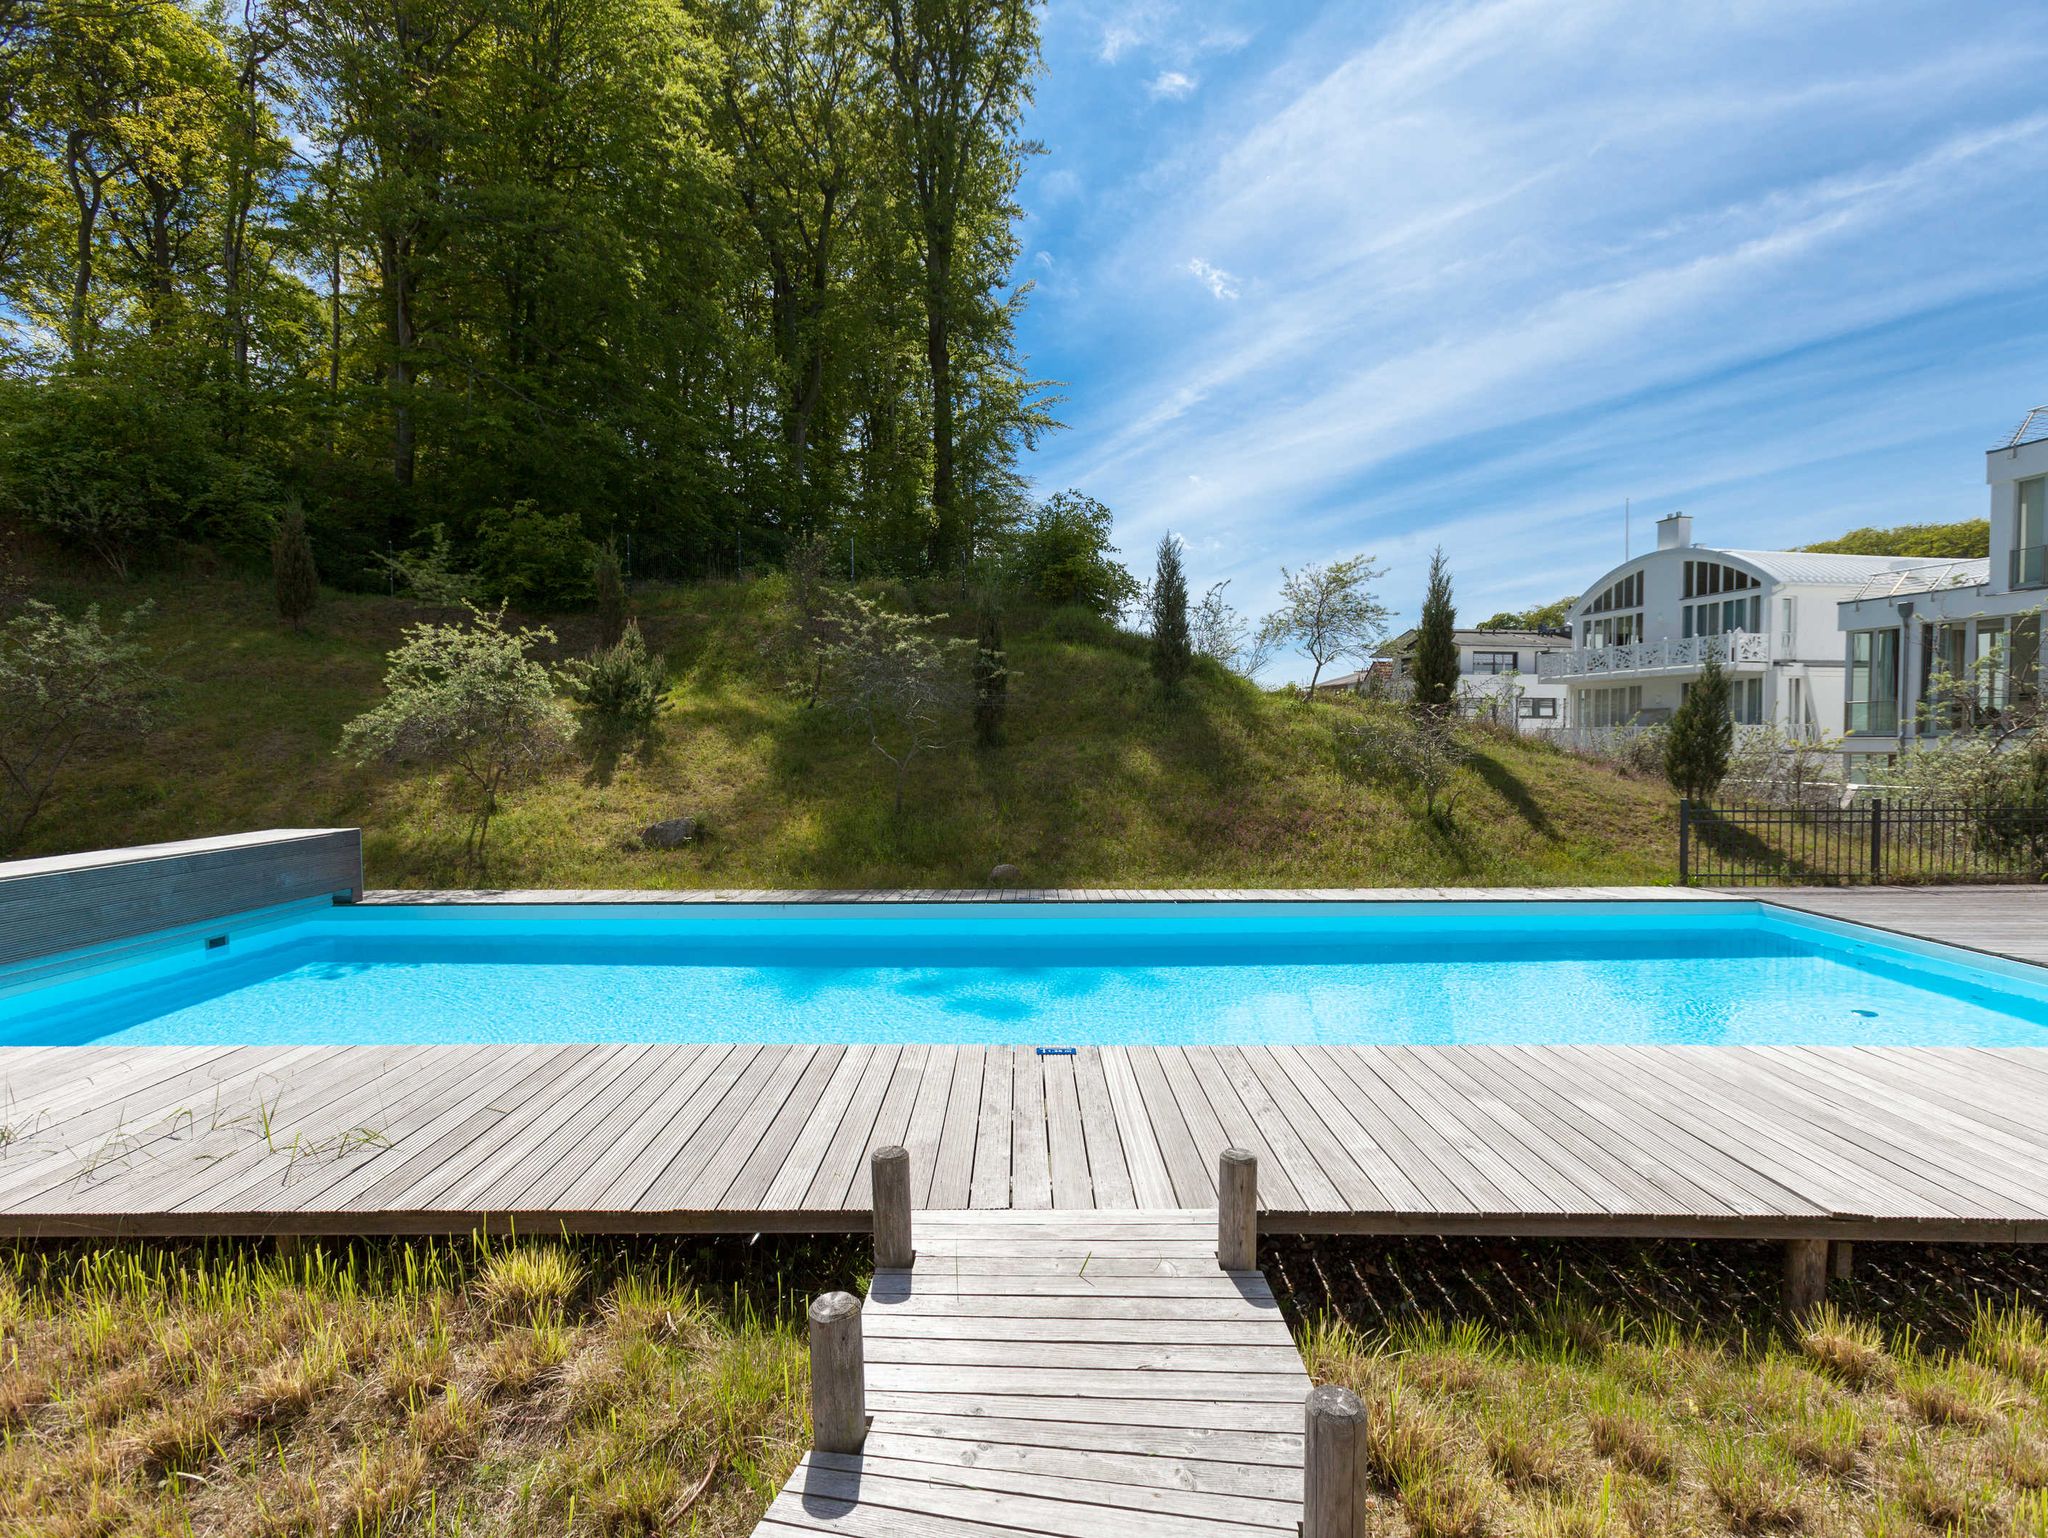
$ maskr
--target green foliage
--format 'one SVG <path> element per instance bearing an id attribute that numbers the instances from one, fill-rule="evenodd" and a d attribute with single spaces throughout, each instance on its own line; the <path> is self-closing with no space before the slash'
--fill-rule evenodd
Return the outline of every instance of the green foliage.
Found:
<path id="1" fill-rule="evenodd" d="M 623 638 L 627 625 L 627 601 L 619 552 L 614 541 L 608 540 L 593 553 L 591 577 L 595 598 L 599 648 L 606 649 L 617 646 Z"/>
<path id="2" fill-rule="evenodd" d="M 571 663 L 565 670 L 568 693 L 587 711 L 590 739 L 601 752 L 637 737 L 644 738 L 652 731 L 659 715 L 667 709 L 668 677 L 665 663 L 648 649 L 636 620 L 628 620 L 614 645 L 599 648 L 590 659 Z"/>
<path id="3" fill-rule="evenodd" d="M 894 769 L 893 812 L 901 816 L 907 772 L 917 757 L 946 747 L 948 722 L 970 699 L 960 652 L 970 644 L 946 639 L 937 631 L 937 619 L 894 613 L 855 593 L 840 597 L 837 634 L 826 648 L 827 698 L 867 736 L 870 747 Z"/>
<path id="4" fill-rule="evenodd" d="M 1078 605 L 1105 619 L 1115 615 L 1139 593 L 1135 579 L 1114 559 L 1111 512 L 1104 505 L 1076 490 L 1057 492 L 1033 509 L 1017 539 L 1016 571 L 1029 596 L 1049 606 Z"/>
<path id="5" fill-rule="evenodd" d="M 406 593 L 419 602 L 435 608 L 454 609 L 481 600 L 482 579 L 477 572 L 459 565 L 445 525 L 436 524 L 426 531 L 426 537 L 417 549 L 379 557 L 395 589 Z"/>
<path id="6" fill-rule="evenodd" d="M 1455 638 L 1455 614 L 1450 573 L 1440 546 L 1432 556 L 1415 651 L 1412 659 L 1413 703 L 1420 712 L 1447 714 L 1458 700 L 1459 662 Z"/>
<path id="7" fill-rule="evenodd" d="M 1557 630 L 1564 626 L 1568 612 L 1577 599 L 1577 595 L 1569 595 L 1552 602 L 1518 611 L 1501 611 L 1481 622 L 1476 628 L 1484 630 Z"/>
<path id="8" fill-rule="evenodd" d="M 302 503 L 295 497 L 288 501 L 278 521 L 272 544 L 273 591 L 279 616 L 301 630 L 306 618 L 318 604 L 319 579 Z"/>
<path id="9" fill-rule="evenodd" d="M 1007 712 L 1009 671 L 999 612 L 992 601 L 985 599 L 981 606 L 972 674 L 974 694 L 974 726 L 977 743 L 984 747 L 999 747 L 1005 740 L 1005 720 Z"/>
<path id="10" fill-rule="evenodd" d="M 549 629 L 505 630 L 502 613 L 472 609 L 468 623 L 414 625 L 387 659 L 384 700 L 344 726 L 340 751 L 358 760 L 453 767 L 469 796 L 472 821 L 465 848 L 474 868 L 482 870 L 490 821 L 498 809 L 500 792 L 516 779 L 537 772 L 565 750 L 573 726 L 569 711 L 556 696 L 553 675 L 530 652 L 556 639 Z"/>
<path id="11" fill-rule="evenodd" d="M 1391 781 L 1422 793 L 1425 816 L 1440 826 L 1449 826 L 1455 809 L 1459 771 L 1474 758 L 1460 737 L 1449 712 L 1411 713 L 1371 703 L 1335 731 L 1338 760 L 1356 777 Z"/>
<path id="12" fill-rule="evenodd" d="M 1314 666 L 1308 690 L 1311 694 L 1323 668 L 1343 658 L 1366 659 L 1385 637 L 1388 611 L 1372 594 L 1371 583 L 1384 573 L 1367 555 L 1362 554 L 1325 564 L 1313 563 L 1297 571 L 1283 570 L 1280 607 L 1267 616 L 1260 627 L 1259 644 L 1268 649 L 1288 645 L 1312 658 Z"/>
<path id="13" fill-rule="evenodd" d="M 1905 525 L 1886 529 L 1863 527 L 1837 538 L 1801 548 L 1814 553 L 1923 557 L 1931 560 L 1985 558 L 1989 552 L 1989 519 L 1972 519 L 1953 523 Z"/>
<path id="14" fill-rule="evenodd" d="M 1178 692 L 1194 662 L 1186 579 L 1177 540 L 1170 534 L 1162 538 L 1158 552 L 1155 576 L 1149 593 L 1151 660 L 1152 674 L 1169 694 Z"/>
<path id="15" fill-rule="evenodd" d="M 1718 659 L 1710 656 L 1669 722 L 1664 744 L 1664 769 L 1667 780 L 1681 797 L 1705 803 L 1728 775 L 1734 736 L 1727 676 Z"/>
<path id="16" fill-rule="evenodd" d="M 528 499 L 506 508 L 487 508 L 479 517 L 477 552 L 480 579 L 489 597 L 521 607 L 570 605 L 590 598 L 595 550 L 573 513 L 546 513 Z"/>
<path id="17" fill-rule="evenodd" d="M 20 612 L 0 627 L 0 853 L 16 848 L 46 803 L 66 765 L 89 752 L 145 738 L 155 723 L 151 702 L 160 685 L 137 633 L 148 614 L 147 605 L 125 613 L 111 631 L 103 626 L 96 605 L 73 621 L 45 602 L 26 600 Z"/>

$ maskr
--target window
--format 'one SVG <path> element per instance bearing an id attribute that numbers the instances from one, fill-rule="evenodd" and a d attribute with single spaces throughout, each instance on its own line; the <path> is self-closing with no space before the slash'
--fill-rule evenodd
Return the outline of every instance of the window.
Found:
<path id="1" fill-rule="evenodd" d="M 1620 609 L 1639 608 L 1643 606 L 1643 574 L 1640 570 L 1621 579 L 1595 597 L 1586 607 L 1585 614 L 1598 614 Z"/>
<path id="2" fill-rule="evenodd" d="M 1513 651 L 1502 652 L 1491 651 L 1475 653 L 1472 669 L 1473 673 L 1494 674 L 1506 674 L 1518 672 L 1518 653 Z"/>
<path id="3" fill-rule="evenodd" d="M 1552 697 L 1537 698 L 1525 696 L 1518 701 L 1518 716 L 1527 719 L 1556 719 L 1558 700 Z"/>
<path id="4" fill-rule="evenodd" d="M 1636 614 L 1626 614 L 1581 621 L 1581 646 L 1593 647 L 1631 644 L 1642 637 L 1642 617 Z"/>
<path id="5" fill-rule="evenodd" d="M 1764 721 L 1762 683 L 1761 677 L 1736 678 L 1729 681 L 1729 716 L 1736 724 L 1753 725 L 1760 724 Z M 1689 681 L 1681 684 L 1681 699 L 1689 697 L 1693 685 Z"/>
<path id="6" fill-rule="evenodd" d="M 1682 636 L 1688 638 L 1696 636 L 1712 636 L 1735 631 L 1760 632 L 1762 614 L 1760 595 L 1687 606 L 1682 613 Z"/>
<path id="7" fill-rule="evenodd" d="M 1686 561 L 1684 565 L 1682 597 L 1688 599 L 1751 589 L 1761 585 L 1761 579 L 1741 569 L 1710 561 Z"/>
<path id="8" fill-rule="evenodd" d="M 1846 730 L 1850 733 L 1892 733 L 1898 729 L 1899 669 L 1899 631 L 1895 629 L 1852 631 L 1849 637 L 1849 661 L 1847 685 Z"/>
<path id="9" fill-rule="evenodd" d="M 2016 514 L 2010 586 L 2027 587 L 2048 585 L 2048 521 L 2048 478 L 2038 477 L 2016 484 Z"/>
<path id="10" fill-rule="evenodd" d="M 1578 695 L 1577 719 L 1581 726 L 1599 729 L 1625 725 L 1634 719 L 1641 711 L 1641 685 L 1597 688 L 1583 691 Z"/>

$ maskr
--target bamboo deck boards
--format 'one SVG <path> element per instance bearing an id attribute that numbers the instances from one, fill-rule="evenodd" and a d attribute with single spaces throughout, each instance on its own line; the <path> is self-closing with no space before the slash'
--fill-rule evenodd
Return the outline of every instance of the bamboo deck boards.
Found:
<path id="1" fill-rule="evenodd" d="M 0 1049 L 0 1233 L 29 1235 L 458 1232 L 481 1222 L 544 1230 L 745 1231 L 865 1228 L 865 1155 L 886 1142 L 911 1149 L 913 1200 L 933 1210 L 1105 1212 L 1212 1207 L 1217 1153 L 1232 1142 L 1257 1151 L 1269 1230 L 2048 1240 L 2048 1051 L 2025 1049 L 1272 1046 L 1083 1048 L 1073 1056 L 1040 1057 L 1031 1047 L 602 1043 L 569 1045 Z M 2048 891 L 1944 889 L 1771 894 L 1792 907 L 2048 962 Z M 1252 894 L 1258 896 L 1519 900 L 1617 892 Z M 598 901 L 631 894 L 514 894 L 515 898 Z M 1247 893 L 1127 894 L 1195 902 Z"/>
<path id="2" fill-rule="evenodd" d="M 877 1538 L 1042 1534 L 1068 1538 L 1293 1538 L 1301 1518 L 1303 1401 L 1311 1383 L 1263 1276 L 1217 1268 L 1215 1212 L 1128 1210 L 1117 1212 L 916 1213 L 914 1268 L 877 1271 L 863 1313 L 869 1434 L 859 1455 L 807 1454 L 756 1530 L 761 1538 L 808 1538 L 821 1533 Z"/>

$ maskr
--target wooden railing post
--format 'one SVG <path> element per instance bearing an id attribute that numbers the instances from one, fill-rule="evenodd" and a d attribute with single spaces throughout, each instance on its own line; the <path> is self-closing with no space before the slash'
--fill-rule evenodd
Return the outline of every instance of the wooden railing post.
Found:
<path id="1" fill-rule="evenodd" d="M 1302 1538 L 1362 1538 L 1366 1530 L 1365 1482 L 1368 1418 L 1364 1405 L 1353 1391 L 1331 1384 L 1310 1389 L 1305 1406 L 1304 1480 Z"/>
<path id="2" fill-rule="evenodd" d="M 881 1269 L 908 1269 L 914 1264 L 909 1153 L 901 1145 L 876 1149 L 871 1156 L 872 1196 L 875 1265 Z"/>
<path id="3" fill-rule="evenodd" d="M 1256 1270 L 1258 1223 L 1257 1161 L 1253 1152 L 1231 1147 L 1220 1154 L 1218 1184 L 1218 1267 L 1227 1271 Z"/>
<path id="4" fill-rule="evenodd" d="M 818 1296 L 808 1308 L 813 1442 L 819 1452 L 849 1454 L 860 1452 L 869 1426 L 865 1408 L 864 1355 L 860 1301 L 848 1292 L 833 1292 Z"/>
<path id="5" fill-rule="evenodd" d="M 1690 819 L 1691 804 L 1689 799 L 1682 797 L 1679 806 L 1678 855 L 1678 871 L 1677 884 L 1682 887 L 1689 885 L 1690 869 Z"/>

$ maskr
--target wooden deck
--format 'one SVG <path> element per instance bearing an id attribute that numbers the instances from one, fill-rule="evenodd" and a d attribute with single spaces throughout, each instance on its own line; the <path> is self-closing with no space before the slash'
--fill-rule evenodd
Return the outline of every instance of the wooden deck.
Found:
<path id="1" fill-rule="evenodd" d="M 1571 1047 L 1110 1047 L 1042 1058 L 1029 1048 L 737 1044 L 264 1048 L 15 1048 L 0 1053 L 0 1232 L 26 1235 L 460 1231 L 481 1223 L 531 1230 L 742 1231 L 864 1229 L 869 1150 L 896 1142 L 911 1150 L 914 1204 L 931 1210 L 1126 1210 L 1213 1207 L 1216 1156 L 1233 1144 L 1258 1153 L 1267 1228 L 1301 1231 L 1726 1235 L 2001 1240 L 2048 1238 L 2048 1053 L 2039 1050 Z"/>
<path id="2" fill-rule="evenodd" d="M 1214 1212 L 916 1214 L 914 1269 L 877 1271 L 863 1314 L 869 1434 L 859 1455 L 808 1453 L 756 1530 L 766 1538 L 805 1538 L 821 1532 L 871 1538 L 918 1534 L 997 1538 L 1018 1530 L 1067 1538 L 1273 1538 L 1296 1533 L 1301 1516 L 1303 1403 L 1310 1380 L 1262 1275 L 1218 1270 Z"/>
<path id="3" fill-rule="evenodd" d="M 2040 965 L 2048 965 L 2048 891 L 2039 886 L 1926 886 L 1914 887 L 1759 889 L 1750 894 L 1771 904 Z"/>

